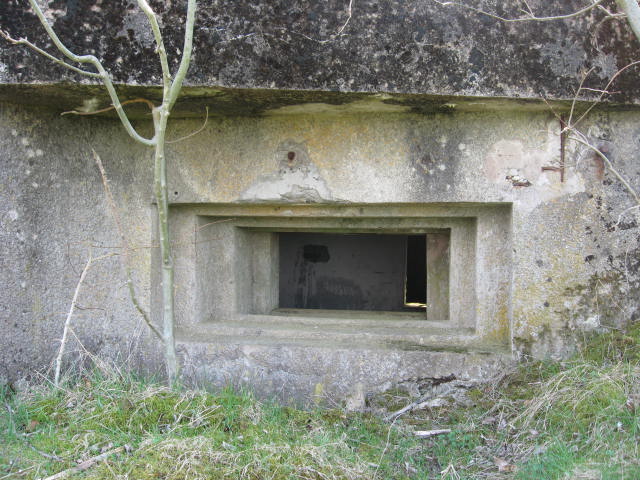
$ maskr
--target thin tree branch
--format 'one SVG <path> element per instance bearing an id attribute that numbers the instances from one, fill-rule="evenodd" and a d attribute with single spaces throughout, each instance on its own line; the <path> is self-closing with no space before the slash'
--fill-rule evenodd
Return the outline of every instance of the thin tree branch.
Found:
<path id="1" fill-rule="evenodd" d="M 640 64 L 640 61 L 635 61 L 625 66 L 616 72 L 609 80 L 606 86 L 601 92 L 600 96 L 593 103 L 574 123 L 569 122 L 568 124 L 573 128 L 581 122 L 597 104 L 603 100 L 604 96 L 611 93 L 609 89 L 618 76 L 628 69 L 632 67 Z M 576 99 L 579 94 L 581 90 L 585 90 L 582 86 L 586 77 L 592 70 L 590 70 L 585 76 L 581 82 L 579 89 L 574 98 L 573 104 L 574 106 Z M 572 114 L 573 112 L 573 106 L 572 107 Z"/>
<path id="2" fill-rule="evenodd" d="M 566 123 L 569 125 L 573 125 L 572 121 L 575 110 L 576 104 L 585 81 L 590 74 L 595 68 L 594 66 L 583 75 L 577 91 L 573 98 L 571 107 L 568 121 Z M 599 100 L 603 97 L 601 96 Z"/>
<path id="3" fill-rule="evenodd" d="M 450 1 L 431 0 L 442 6 L 457 6 L 501 21 L 507 23 L 523 22 L 536 21 L 541 22 L 561 20 L 579 16 L 599 6 L 605 0 L 597 0 L 585 7 L 569 14 L 543 17 L 539 17 L 527 12 L 527 15 L 523 17 L 513 18 L 507 18 L 458 2 Z"/>
<path id="4" fill-rule="evenodd" d="M 0 477 L 0 480 L 3 480 L 11 478 L 15 479 L 16 476 L 20 476 L 24 475 L 38 466 L 39 465 L 33 465 L 24 469 L 21 469 L 15 472 L 12 472 L 4 476 Z"/>
<path id="5" fill-rule="evenodd" d="M 117 447 L 101 454 L 90 458 L 73 467 L 53 475 L 47 477 L 42 480 L 57 480 L 65 478 L 73 474 L 85 471 L 101 461 L 106 460 L 109 456 L 120 453 L 130 451 L 130 447 L 126 444 L 125 446 Z"/>
<path id="6" fill-rule="evenodd" d="M 168 96 L 165 96 L 163 100 L 167 107 L 167 114 L 174 105 L 180 91 L 190 63 L 192 53 L 193 41 L 193 32 L 195 21 L 195 15 L 197 4 L 196 0 L 188 0 L 187 15 L 185 26 L 185 34 L 181 61 L 177 72 L 169 90 Z"/>
<path id="7" fill-rule="evenodd" d="M 163 77 L 163 98 L 167 96 L 171 83 L 171 77 L 166 50 L 158 22 L 157 17 L 155 13 L 146 0 L 138 0 L 138 4 L 140 8 L 146 15 L 150 24 L 155 40 L 157 46 L 156 51 L 160 60 Z"/>
<path id="8" fill-rule="evenodd" d="M 174 140 L 164 142 L 167 144 L 171 144 L 179 142 L 185 140 L 194 136 L 203 131 L 207 125 L 209 112 L 208 106 L 204 108 L 206 108 L 206 113 L 204 122 L 200 128 L 187 135 Z"/>
<path id="9" fill-rule="evenodd" d="M 64 462 L 65 460 L 58 456 L 54 454 L 49 454 L 34 447 L 30 442 L 26 441 L 25 442 L 29 448 L 30 448 L 37 453 L 46 458 L 60 462 Z"/>
<path id="10" fill-rule="evenodd" d="M 617 0 L 617 3 L 622 10 L 626 13 L 629 24 L 637 39 L 640 41 L 640 7 L 637 2 L 637 0 Z"/>
<path id="11" fill-rule="evenodd" d="M 156 142 L 155 138 L 148 139 L 140 135 L 131 124 L 126 114 L 123 109 L 110 77 L 98 59 L 92 55 L 76 55 L 63 44 L 45 17 L 36 0 L 29 0 L 30 5 L 50 38 L 61 53 L 74 62 L 93 65 L 98 71 L 101 79 L 108 91 L 115 109 L 125 129 L 130 136 L 140 143 L 150 146 L 154 146 Z"/>
<path id="12" fill-rule="evenodd" d="M 341 35 L 345 28 L 346 28 L 352 17 L 352 12 L 353 0 L 350 0 L 348 5 L 347 12 L 348 16 L 345 22 L 338 31 L 334 35 L 334 37 Z"/>
<path id="13" fill-rule="evenodd" d="M 617 226 L 621 223 L 623 216 L 627 214 L 629 212 L 636 209 L 640 209 L 640 204 L 634 206 L 630 207 L 629 207 L 624 210 L 619 214 L 618 219 L 615 225 L 616 226 Z"/>
<path id="14" fill-rule="evenodd" d="M 323 40 L 318 39 L 296 31 L 289 30 L 285 28 L 277 28 L 277 30 L 299 36 L 308 40 L 321 44 L 325 44 L 334 41 L 337 37 L 341 36 L 344 30 L 345 30 L 353 16 L 353 8 L 354 0 L 350 0 L 346 10 L 347 16 L 346 20 L 338 30 L 327 38 Z M 237 37 L 231 40 L 235 40 L 242 37 Z M 250 34 L 244 36 L 254 35 L 255 33 Z M 262 33 L 263 37 L 268 34 Z"/>
<path id="15" fill-rule="evenodd" d="M 61 113 L 61 115 L 73 114 L 76 115 L 92 115 L 106 112 L 115 109 L 115 106 L 111 105 L 111 106 L 98 110 L 87 112 L 83 112 L 75 110 L 67 111 Z M 155 105 L 149 100 L 141 98 L 137 98 L 139 99 L 134 99 L 121 102 L 122 106 L 135 103 L 144 103 L 148 105 L 152 112 L 155 107 Z"/>
<path id="16" fill-rule="evenodd" d="M 10 36 L 6 31 L 0 29 L 0 36 L 9 42 L 14 45 L 24 45 L 53 62 L 80 74 L 95 78 L 102 78 L 99 73 L 91 72 L 84 70 L 69 64 L 62 60 L 48 53 L 25 38 L 15 39 Z"/>
<path id="17" fill-rule="evenodd" d="M 604 161 L 608 168 L 623 185 L 632 196 L 637 204 L 640 204 L 640 197 L 636 191 L 622 175 L 617 171 L 608 157 L 599 149 L 590 143 L 584 135 L 576 130 L 572 129 L 570 131 L 576 135 L 570 135 L 569 138 L 585 146 L 591 150 Z"/>
<path id="18" fill-rule="evenodd" d="M 132 278 L 132 272 L 129 259 L 129 244 L 117 212 L 117 208 L 109 185 L 105 170 L 100 157 L 95 150 L 92 149 L 93 155 L 101 175 L 103 185 L 109 206 L 115 223 L 121 239 L 123 250 L 123 264 L 127 279 L 126 281 L 130 297 L 133 304 L 151 331 L 164 343 L 164 338 L 155 325 L 151 322 L 147 313 L 142 307 L 138 300 Z"/>
<path id="19" fill-rule="evenodd" d="M 598 9 L 605 13 L 607 18 L 613 19 L 618 18 L 626 17 L 628 15 L 625 13 L 615 13 L 611 11 L 602 5 L 598 5 Z"/>
<path id="20" fill-rule="evenodd" d="M 63 336 L 61 340 L 61 344 L 56 358 L 56 362 L 54 381 L 53 385 L 57 388 L 61 388 L 59 383 L 62 359 L 67 341 L 69 331 L 73 333 L 71 326 L 71 319 L 76 308 L 78 308 L 77 303 L 79 293 L 88 271 L 91 265 L 95 262 L 117 255 L 116 253 L 109 253 L 96 257 L 92 257 L 91 249 L 89 249 L 89 258 L 82 271 L 73 296 L 69 311 L 66 318 L 63 329 Z"/>

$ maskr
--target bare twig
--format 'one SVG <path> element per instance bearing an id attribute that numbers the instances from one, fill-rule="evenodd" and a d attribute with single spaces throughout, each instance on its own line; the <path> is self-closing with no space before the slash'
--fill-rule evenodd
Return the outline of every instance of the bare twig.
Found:
<path id="1" fill-rule="evenodd" d="M 168 141 L 168 140 L 164 143 L 170 144 L 177 143 L 192 137 L 198 134 L 204 130 L 208 122 L 209 110 L 208 106 L 206 107 L 205 108 L 206 112 L 205 113 L 205 119 L 201 127 L 195 131 L 187 135 L 174 140 Z"/>
<path id="2" fill-rule="evenodd" d="M 584 134 L 572 128 L 571 132 L 575 135 L 570 135 L 569 138 L 585 146 L 592 151 L 603 160 L 607 167 L 622 184 L 633 197 L 636 204 L 640 204 L 640 196 L 624 177 L 617 171 L 608 157 L 601 150 L 590 143 Z"/>
<path id="3" fill-rule="evenodd" d="M 308 40 L 321 44 L 325 44 L 334 41 L 337 37 L 341 36 L 351 20 L 353 15 L 353 8 L 354 0 L 350 0 L 346 10 L 347 15 L 347 19 L 345 21 L 337 31 L 329 36 L 328 38 L 321 40 L 302 33 L 286 29 L 287 28 L 279 28 L 278 30 L 300 36 Z"/>
<path id="4" fill-rule="evenodd" d="M 92 75 L 99 77 L 107 90 L 117 113 L 128 134 L 137 141 L 148 146 L 154 146 L 157 142 L 155 136 L 150 139 L 141 136 L 135 129 L 130 122 L 123 108 L 111 79 L 109 75 L 99 60 L 93 55 L 76 55 L 64 45 L 47 20 L 36 0 L 29 0 L 29 3 L 49 37 L 60 52 L 71 61 L 82 64 L 90 64 L 99 72 Z M 52 60 L 52 55 L 43 55 Z M 45 52 L 40 49 L 39 53 Z"/>
<path id="5" fill-rule="evenodd" d="M 639 209 L 640 209 L 640 204 L 627 208 L 620 213 L 618 217 L 618 219 L 615 225 L 616 227 L 619 226 L 622 220 L 623 216 L 632 210 Z"/>
<path id="6" fill-rule="evenodd" d="M 573 125 L 573 121 L 572 121 L 575 110 L 576 104 L 583 88 L 584 83 L 590 74 L 595 68 L 594 66 L 583 75 L 577 91 L 573 98 L 568 120 L 566 122 L 562 122 L 569 125 Z"/>
<path id="7" fill-rule="evenodd" d="M 347 9 L 347 14 L 348 16 L 344 24 L 339 29 L 334 36 L 338 36 L 341 35 L 345 28 L 346 28 L 352 17 L 352 14 L 353 0 L 350 0 Z"/>
<path id="8" fill-rule="evenodd" d="M 66 345 L 69 331 L 71 331 L 71 322 L 74 312 L 77 307 L 77 303 L 80 290 L 87 274 L 92 264 L 97 261 L 114 256 L 116 253 L 110 253 L 94 258 L 92 255 L 91 249 L 89 249 L 89 257 L 82 271 L 74 292 L 69 311 L 66 318 L 63 329 L 63 335 L 55 363 L 54 388 L 60 388 L 60 375 L 62 359 Z"/>
<path id="9" fill-rule="evenodd" d="M 397 417 L 393 419 L 393 420 L 389 426 L 386 439 L 384 448 L 380 456 L 376 465 L 376 468 L 373 475 L 373 480 L 376 480 L 378 473 L 378 471 L 382 462 L 382 460 L 388 449 L 390 444 L 390 441 L 391 431 L 397 419 Z"/>
<path id="10" fill-rule="evenodd" d="M 586 111 L 582 113 L 580 117 L 574 122 L 569 121 L 568 124 L 570 128 L 575 128 L 593 109 L 596 105 L 604 99 L 605 95 L 609 95 L 611 93 L 609 89 L 620 74 L 621 75 L 625 71 L 640 64 L 640 61 L 635 61 L 620 69 L 611 77 L 599 96 Z M 576 100 L 582 90 L 586 90 L 583 86 L 586 76 L 594 69 L 590 69 L 585 75 L 582 80 L 573 102 L 572 109 L 572 115 Z"/>
<path id="11" fill-rule="evenodd" d="M 156 326 L 151 321 L 147 313 L 142 307 L 138 300 L 132 278 L 132 271 L 130 266 L 129 255 L 130 247 L 119 217 L 116 205 L 108 181 L 105 170 L 100 157 L 95 150 L 92 149 L 93 156 L 100 172 L 105 193 L 110 210 L 121 239 L 123 251 L 123 264 L 127 279 L 126 281 L 130 297 L 133 304 L 149 328 L 164 343 L 164 339 Z"/>
<path id="12" fill-rule="evenodd" d="M 63 334 L 56 361 L 54 383 L 56 389 L 59 385 L 60 375 L 62 359 L 67 341 L 70 324 L 76 305 L 78 297 L 82 284 L 91 265 L 93 260 L 92 254 L 90 250 L 88 259 L 82 272 L 79 280 L 76 286 L 74 294 L 71 303 L 69 311 L 64 324 Z"/>
<path id="13" fill-rule="evenodd" d="M 41 55 L 47 58 L 53 62 L 80 74 L 96 78 L 101 78 L 100 73 L 90 72 L 76 67 L 67 63 L 63 60 L 50 54 L 37 46 L 25 38 L 15 39 L 10 36 L 6 31 L 0 29 L 0 36 L 9 42 L 14 45 L 24 45 Z"/>
<path id="14" fill-rule="evenodd" d="M 168 95 L 171 84 L 171 78 L 166 51 L 156 15 L 146 0 L 138 0 L 138 5 L 147 17 L 153 33 L 156 44 L 156 52 L 158 55 L 160 60 L 163 77 L 163 98 Z"/>
<path id="15" fill-rule="evenodd" d="M 416 400 L 410 403 L 404 407 L 384 417 L 385 421 L 395 420 L 400 417 L 400 416 L 417 408 L 423 408 L 423 404 L 428 400 L 436 396 L 441 396 L 445 394 L 445 392 L 440 391 L 436 392 L 431 388 L 428 393 L 422 395 Z M 448 383 L 456 380 L 455 374 L 443 377 L 432 379 L 431 387 L 435 387 L 439 385 Z M 447 385 L 446 393 L 447 393 L 455 388 L 455 386 Z"/>
<path id="16" fill-rule="evenodd" d="M 193 44 L 193 29 L 195 22 L 196 0 L 188 0 L 184 40 L 182 51 L 182 56 L 179 67 L 168 91 L 164 96 L 163 101 L 166 102 L 167 112 L 171 110 L 176 101 L 188 69 L 190 64 Z M 159 54 L 162 58 L 162 53 L 160 50 Z"/>
<path id="17" fill-rule="evenodd" d="M 445 469 L 440 472 L 441 478 L 441 480 L 460 480 L 460 476 L 457 472 L 453 464 L 450 463 Z"/>
<path id="18" fill-rule="evenodd" d="M 413 435 L 419 438 L 428 438 L 444 434 L 451 433 L 452 429 L 434 429 L 436 430 L 419 431 L 415 431 L 414 430 Z"/>
<path id="19" fill-rule="evenodd" d="M 76 334 L 74 330 L 70 326 L 69 331 L 70 331 L 83 354 L 87 356 L 101 372 L 107 376 L 114 378 L 123 378 L 122 374 L 117 367 L 113 364 L 109 364 L 96 355 L 92 353 L 85 347 L 83 343 Z"/>
<path id="20" fill-rule="evenodd" d="M 635 66 L 640 65 L 640 61 L 635 61 L 618 70 L 609 80 L 603 89 L 592 89 L 583 86 L 588 76 L 593 72 L 593 68 L 587 71 L 583 76 L 571 104 L 569 115 L 569 119 L 565 122 L 561 114 L 555 111 L 549 103 L 545 101 L 556 118 L 560 120 L 562 127 L 561 135 L 586 147 L 593 152 L 599 157 L 610 172 L 618 179 L 633 198 L 636 205 L 629 208 L 623 211 L 618 218 L 618 225 L 625 213 L 640 206 L 640 195 L 632 185 L 620 174 L 606 154 L 599 148 L 594 145 L 585 134 L 578 130 L 577 125 L 581 123 L 596 106 L 603 100 L 605 96 L 612 93 L 610 89 L 617 78 L 625 71 Z M 597 99 L 591 101 L 591 105 L 575 120 L 573 120 L 576 110 L 577 103 L 581 94 L 584 91 L 595 91 L 600 94 Z"/>
<path id="21" fill-rule="evenodd" d="M 92 467 L 97 463 L 107 459 L 109 456 L 127 451 L 130 447 L 126 446 L 122 446 L 110 450 L 99 455 L 89 458 L 91 459 L 86 460 L 75 466 L 43 479 L 44 480 L 58 480 L 70 476 L 70 475 L 84 471 Z"/>
<path id="22" fill-rule="evenodd" d="M 35 468 L 36 468 L 36 465 L 32 465 L 32 466 L 13 472 L 10 473 L 1 477 L 0 476 L 0 480 L 3 480 L 11 478 L 15 478 L 19 475 L 20 476 L 24 475 Z"/>
<path id="23" fill-rule="evenodd" d="M 62 112 L 61 115 L 73 114 L 78 115 L 93 115 L 106 112 L 117 108 L 111 104 L 111 106 L 98 110 L 85 112 L 74 110 Z M 152 112 L 155 107 L 155 105 L 149 100 L 142 98 L 138 98 L 136 99 L 128 100 L 120 103 L 122 106 L 135 103 L 146 103 Z"/>
<path id="24" fill-rule="evenodd" d="M 541 22 L 554 21 L 576 17 L 581 15 L 599 6 L 605 0 L 597 0 L 585 7 L 569 14 L 540 17 L 533 14 L 530 10 L 525 12 L 525 17 L 509 18 L 488 12 L 478 8 L 467 5 L 463 3 L 452 1 L 431 0 L 442 6 L 454 6 L 466 9 L 501 21 L 507 23 L 523 22 L 536 21 Z"/>
<path id="25" fill-rule="evenodd" d="M 64 459 L 54 454 L 49 454 L 40 450 L 36 448 L 30 443 L 26 441 L 27 445 L 33 450 L 37 453 L 46 458 L 56 461 L 60 462 L 64 462 Z"/>

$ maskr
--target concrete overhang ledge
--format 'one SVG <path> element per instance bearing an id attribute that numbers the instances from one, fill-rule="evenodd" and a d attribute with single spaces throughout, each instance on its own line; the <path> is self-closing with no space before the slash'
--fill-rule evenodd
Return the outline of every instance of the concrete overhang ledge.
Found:
<path id="1" fill-rule="evenodd" d="M 209 116 L 259 116 L 305 114 L 327 114 L 332 115 L 378 113 L 445 114 L 477 112 L 513 111 L 569 111 L 574 99 L 568 98 L 549 100 L 538 98 L 524 98 L 484 96 L 437 95 L 431 94 L 375 92 L 350 92 L 306 90 L 254 89 L 217 87 L 199 87 L 185 86 L 172 114 L 173 118 L 203 117 L 208 109 Z M 112 104 L 103 86 L 71 83 L 43 83 L 39 84 L 0 84 L 0 103 L 13 104 L 56 112 L 105 108 Z M 158 86 L 144 86 L 120 85 L 116 88 L 122 101 L 144 98 L 157 104 L 161 102 L 162 89 Z M 149 118 L 148 107 L 143 103 L 133 103 L 126 107 L 129 117 L 141 119 Z M 598 109 L 615 110 L 638 110 L 640 104 L 604 102 L 598 105 Z M 578 110 L 592 106 L 592 101 L 582 101 L 575 103 Z M 114 112 L 106 112 L 99 115 L 116 117 Z"/>

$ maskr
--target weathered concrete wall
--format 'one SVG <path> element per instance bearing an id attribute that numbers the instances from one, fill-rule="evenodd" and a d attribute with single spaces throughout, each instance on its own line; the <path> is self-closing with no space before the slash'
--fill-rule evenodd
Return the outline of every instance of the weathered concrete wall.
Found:
<path id="1" fill-rule="evenodd" d="M 0 236 L 0 261 L 2 273 L 1 327 L 3 336 L 0 358 L 0 375 L 15 378 L 32 374 L 50 364 L 59 345 L 64 320 L 69 309 L 74 289 L 90 252 L 95 257 L 116 254 L 94 262 L 82 287 L 73 329 L 90 351 L 113 358 L 118 355 L 125 360 L 130 354 L 139 359 L 140 345 L 148 337 L 129 301 L 120 265 L 122 250 L 91 151 L 95 149 L 104 160 L 121 216 L 133 244 L 143 248 L 130 253 L 136 280 L 143 304 L 148 308 L 150 268 L 148 247 L 151 241 L 151 193 L 148 177 L 152 174 L 149 153 L 123 136 L 121 126 L 109 120 L 69 121 L 50 111 L 29 112 L 4 104 L 0 109 Z M 77 351 L 79 347 L 72 339 L 69 344 L 71 351 Z"/>
<path id="2" fill-rule="evenodd" d="M 191 86 L 210 87 L 298 89 L 327 91 L 410 93 L 446 95 L 571 98 L 583 73 L 593 67 L 590 86 L 602 87 L 614 72 L 636 59 L 638 42 L 630 36 L 623 19 L 603 21 L 604 13 L 598 9 L 568 20 L 539 23 L 508 23 L 456 6 L 443 6 L 431 0 L 355 1 L 348 16 L 349 0 L 316 1 L 288 0 L 257 2 L 216 0 L 199 3 L 193 64 L 187 82 Z M 137 10 L 136 3 L 122 0 L 59 0 L 48 2 L 47 14 L 60 36 L 75 51 L 97 54 L 120 83 L 131 85 L 159 85 L 161 70 L 153 52 L 155 47 L 145 16 Z M 51 65 L 18 47 L 0 47 L 0 83 L 56 83 L 63 79 L 77 79 L 74 73 Z M 42 46 L 50 45 L 34 16 L 26 12 L 26 0 L 6 0 L 0 3 L 0 27 L 17 37 L 26 36 Z M 179 61 L 175 53 L 181 49 L 185 0 L 152 3 L 161 16 L 165 42 L 175 68 Z M 521 1 L 470 0 L 463 3 L 509 18 L 520 17 L 523 5 Z M 574 12 L 586 4 L 581 0 L 557 2 L 532 0 L 528 2 L 539 16 Z M 620 77 L 616 87 L 620 99 L 640 99 L 634 71 Z M 615 0 L 604 3 L 615 11 Z"/>
<path id="3" fill-rule="evenodd" d="M 639 233 L 636 216 L 617 217 L 633 203 L 622 187 L 594 156 L 572 142 L 567 142 L 564 182 L 558 172 L 541 170 L 560 163 L 560 122 L 549 112 L 511 110 L 500 113 L 419 114 L 402 112 L 343 114 L 330 108 L 319 114 L 316 109 L 256 117 L 211 118 L 203 132 L 169 147 L 170 189 L 176 239 L 176 295 L 181 356 L 189 379 L 208 384 L 247 382 L 263 392 L 303 399 L 319 393 L 345 397 L 356 387 L 378 391 L 403 376 L 437 376 L 453 372 L 474 379 L 495 371 L 510 354 L 566 356 L 587 331 L 637 318 L 640 305 L 638 261 Z M 476 297 L 471 317 L 487 319 L 481 328 L 462 324 L 454 335 L 442 322 L 422 331 L 413 323 L 379 332 L 364 315 L 340 325 L 340 319 L 327 320 L 329 334 L 313 333 L 322 320 L 270 320 L 268 315 L 253 318 L 253 323 L 229 325 L 230 318 L 211 318 L 194 307 L 200 287 L 196 272 L 202 262 L 243 262 L 239 257 L 220 258 L 225 248 L 214 235 L 204 247 L 200 220 L 225 210 L 249 217 L 298 218 L 348 207 L 356 223 L 359 209 L 374 218 L 378 211 L 420 217 L 422 210 L 437 218 L 494 208 L 502 222 L 479 222 L 475 235 Z M 94 255 L 119 252 L 119 242 L 90 149 L 94 148 L 103 158 L 131 244 L 138 292 L 144 306 L 157 314 L 150 152 L 130 141 L 117 122 L 108 119 L 60 117 L 55 113 L 5 105 L 0 112 L 0 193 L 3 347 L 0 351 L 0 376 L 26 375 L 52 360 L 72 293 L 91 244 Z M 102 355 L 131 354 L 148 365 L 156 365 L 155 343 L 144 329 L 127 296 L 118 256 L 98 262 L 83 288 L 74 330 L 87 348 Z M 606 147 L 619 171 L 638 189 L 640 178 L 634 152 L 640 138 L 636 112 L 595 113 L 584 126 L 599 145 Z M 178 120 L 171 125 L 170 139 L 183 136 L 199 128 L 201 120 Z M 516 174 L 532 184 L 521 188 L 505 177 Z M 500 249 L 480 249 L 493 238 L 504 239 Z M 385 344 L 367 343 L 378 336 Z M 226 284 L 249 280 L 233 277 Z M 209 258 L 202 257 L 203 248 L 209 248 Z"/>

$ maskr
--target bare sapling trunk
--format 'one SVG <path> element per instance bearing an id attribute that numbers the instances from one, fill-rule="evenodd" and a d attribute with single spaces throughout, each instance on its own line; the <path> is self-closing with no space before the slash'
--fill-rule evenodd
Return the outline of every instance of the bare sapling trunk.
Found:
<path id="1" fill-rule="evenodd" d="M 115 110 L 127 133 L 135 140 L 154 149 L 154 177 L 153 188 L 157 211 L 158 234 L 161 262 L 162 302 L 162 340 L 168 380 L 170 384 L 174 383 L 178 375 L 178 364 L 175 350 L 173 281 L 174 273 L 170 238 L 166 158 L 164 149 L 167 123 L 171 110 L 177 99 L 190 64 L 197 4 L 196 0 L 188 0 L 184 42 L 180 64 L 173 78 L 169 69 L 169 64 L 156 13 L 152 9 L 146 0 L 137 0 L 138 6 L 147 16 L 156 44 L 156 50 L 161 64 L 163 81 L 163 99 L 161 105 L 157 106 L 145 101 L 152 109 L 154 132 L 153 138 L 147 138 L 139 134 L 130 122 L 122 104 L 131 103 L 120 101 L 109 74 L 98 59 L 92 55 L 77 55 L 69 50 L 61 41 L 47 20 L 36 0 L 29 0 L 30 5 L 57 49 L 65 57 L 59 58 L 49 53 L 24 38 L 14 39 L 6 32 L 0 30 L 0 35 L 13 44 L 26 46 L 56 63 L 77 73 L 100 80 L 106 87 Z M 69 323 L 82 278 L 75 292 L 71 311 L 65 324 Z M 59 378 L 59 362 L 57 362 L 56 375 L 56 384 Z M 84 70 L 85 65 L 92 66 L 96 71 Z"/>
<path id="2" fill-rule="evenodd" d="M 163 333 L 167 374 L 170 382 L 173 383 L 177 377 L 177 362 L 175 350 L 174 320 L 174 298 L 173 294 L 174 272 L 169 230 L 167 181 L 166 168 L 166 159 L 164 151 L 165 133 L 169 112 L 164 106 L 154 109 L 153 116 L 156 135 L 159 140 L 155 148 L 154 163 L 154 192 L 157 206 L 158 228 L 161 262 L 161 280 L 163 304 Z"/>

